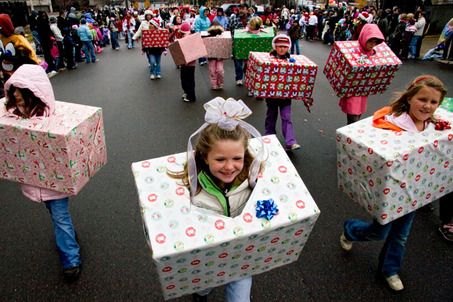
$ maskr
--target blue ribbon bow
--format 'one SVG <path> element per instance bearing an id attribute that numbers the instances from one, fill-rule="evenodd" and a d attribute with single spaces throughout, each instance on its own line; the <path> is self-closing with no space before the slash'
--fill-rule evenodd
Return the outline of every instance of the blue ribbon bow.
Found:
<path id="1" fill-rule="evenodd" d="M 279 211 L 276 204 L 274 203 L 273 199 L 268 199 L 270 200 L 259 200 L 257 201 L 256 210 L 256 217 L 259 218 L 266 218 L 267 220 L 271 220 L 278 212 Z"/>

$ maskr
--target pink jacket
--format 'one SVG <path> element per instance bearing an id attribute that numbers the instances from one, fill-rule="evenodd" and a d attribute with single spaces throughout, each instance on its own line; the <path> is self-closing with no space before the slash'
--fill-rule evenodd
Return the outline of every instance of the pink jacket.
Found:
<path id="1" fill-rule="evenodd" d="M 363 114 L 366 110 L 367 96 L 355 96 L 345 98 L 347 97 L 340 98 L 339 105 L 344 113 L 354 115 L 359 115 Z M 376 24 L 365 24 L 362 29 L 359 36 L 358 40 L 362 53 L 370 56 L 374 54 L 375 50 L 367 51 L 365 48 L 366 42 L 370 39 L 375 38 L 379 39 L 383 41 L 385 40 L 383 35 Z"/>
<path id="2" fill-rule="evenodd" d="M 12 85 L 17 88 L 24 88 L 28 89 L 45 104 L 47 105 L 47 109 L 44 114 L 45 118 L 54 114 L 55 110 L 55 99 L 53 90 L 50 82 L 43 68 L 38 65 L 24 64 L 16 70 L 5 84 L 4 87 L 5 91 L 8 91 Z M 68 195 L 63 193 L 28 185 L 22 184 L 21 186 L 23 194 L 30 199 L 34 201 L 39 202 L 58 199 L 67 197 Z M 39 121 L 43 117 L 31 117 Z"/>

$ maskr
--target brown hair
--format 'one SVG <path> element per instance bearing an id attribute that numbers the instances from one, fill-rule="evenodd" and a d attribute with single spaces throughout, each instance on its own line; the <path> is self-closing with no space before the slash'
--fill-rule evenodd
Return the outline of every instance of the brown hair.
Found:
<path id="1" fill-rule="evenodd" d="M 28 89 L 24 88 L 16 88 L 15 86 L 11 85 L 7 92 L 6 97 L 6 103 L 5 105 L 7 110 L 14 109 L 13 113 L 21 117 L 25 118 L 29 118 L 33 116 L 43 116 L 47 106 L 42 100 L 37 97 Z M 26 112 L 22 113 L 17 107 L 17 101 L 14 95 L 15 90 L 18 89 L 21 93 L 24 101 L 25 107 Z"/>
<path id="2" fill-rule="evenodd" d="M 209 167 L 205 160 L 214 145 L 217 141 L 223 140 L 242 141 L 245 150 L 244 159 L 244 166 L 241 172 L 234 181 L 240 183 L 244 181 L 248 178 L 251 165 L 254 159 L 248 148 L 248 141 L 250 138 L 250 134 L 245 129 L 238 125 L 235 129 L 230 131 L 222 129 L 216 124 L 211 124 L 202 130 L 194 147 L 195 153 L 195 161 L 197 169 L 197 175 L 202 171 L 209 171 Z M 167 174 L 176 179 L 182 179 L 184 185 L 189 187 L 188 167 L 186 162 L 184 166 L 184 170 L 180 172 L 174 172 L 168 171 Z M 202 189 L 198 184 L 196 195 Z"/>
<path id="3" fill-rule="evenodd" d="M 403 112 L 408 112 L 410 107 L 408 101 L 415 95 L 424 87 L 429 87 L 435 89 L 441 93 L 440 105 L 441 104 L 447 92 L 447 91 L 442 81 L 436 77 L 432 75 L 421 75 L 416 78 L 412 81 L 404 92 L 398 93 L 396 99 L 392 100 L 390 104 L 393 115 L 400 116 Z"/>

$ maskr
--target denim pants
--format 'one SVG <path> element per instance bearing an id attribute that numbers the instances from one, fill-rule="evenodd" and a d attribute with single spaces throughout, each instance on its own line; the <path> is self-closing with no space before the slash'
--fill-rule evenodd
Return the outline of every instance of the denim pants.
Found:
<path id="1" fill-rule="evenodd" d="M 249 277 L 228 283 L 225 288 L 225 302 L 250 302 L 250 298 L 252 282 L 252 278 L 250 275 Z M 202 296 L 208 295 L 212 290 L 212 288 L 196 293 Z"/>
<path id="2" fill-rule="evenodd" d="M 294 50 L 298 56 L 299 54 L 300 56 L 299 40 L 292 40 L 291 43 L 291 49 L 290 53 L 293 54 L 294 54 Z"/>
<path id="3" fill-rule="evenodd" d="M 354 241 L 376 241 L 385 239 L 385 242 L 379 256 L 379 270 L 385 277 L 389 277 L 398 274 L 401 268 L 407 241 L 416 212 L 414 211 L 403 216 L 385 225 L 380 225 L 377 221 L 373 220 L 371 223 L 360 220 L 354 219 L 347 220 L 344 224 L 344 233 L 347 240 Z"/>
<path id="4" fill-rule="evenodd" d="M 409 54 L 415 58 L 418 58 L 419 54 L 417 52 L 417 46 L 419 42 L 422 38 L 422 36 L 416 36 L 414 35 L 410 41 L 409 46 Z"/>
<path id="5" fill-rule="evenodd" d="M 286 147 L 289 147 L 296 143 L 294 131 L 291 119 L 291 99 L 266 99 L 267 109 L 265 123 L 265 135 L 276 134 L 276 123 L 278 118 L 278 114 L 280 110 L 281 124 L 282 132 L 285 139 L 285 143 Z"/>
<path id="6" fill-rule="evenodd" d="M 111 43 L 112 49 L 116 49 L 120 47 L 118 40 L 118 32 L 111 32 Z"/>
<path id="7" fill-rule="evenodd" d="M 161 68 L 160 64 L 161 60 L 161 54 L 154 54 L 148 53 L 147 56 L 148 58 L 150 75 L 161 75 Z"/>
<path id="8" fill-rule="evenodd" d="M 234 59 L 235 75 L 235 81 L 242 80 L 244 76 L 244 72 L 246 69 L 246 60 L 242 59 Z"/>
<path id="9" fill-rule="evenodd" d="M 83 45 L 82 49 L 85 55 L 85 59 L 86 63 L 90 63 L 90 59 L 92 63 L 96 62 L 96 57 L 93 44 L 92 41 L 82 41 Z M 91 60 L 90 58 L 91 56 Z"/>
<path id="10" fill-rule="evenodd" d="M 68 198 L 63 198 L 61 199 L 46 201 L 45 205 L 51 216 L 53 224 L 56 243 L 60 257 L 60 261 L 64 269 L 75 267 L 81 265 L 80 254 L 80 247 L 75 237 L 75 233 L 71 217 L 69 211 Z"/>
<path id="11" fill-rule="evenodd" d="M 127 46 L 129 49 L 134 48 L 134 40 L 132 39 L 133 35 L 128 29 L 127 34 L 128 44 Z"/>

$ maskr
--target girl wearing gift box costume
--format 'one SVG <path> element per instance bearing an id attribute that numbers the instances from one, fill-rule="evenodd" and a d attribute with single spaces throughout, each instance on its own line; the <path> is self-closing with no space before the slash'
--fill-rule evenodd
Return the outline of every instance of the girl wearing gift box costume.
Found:
<path id="1" fill-rule="evenodd" d="M 150 77 L 151 80 L 157 79 L 161 79 L 161 68 L 160 64 L 161 60 L 161 55 L 165 49 L 161 47 L 148 47 L 142 49 L 146 53 L 149 65 Z M 159 20 L 152 18 L 152 12 L 148 9 L 145 13 L 145 20 L 141 22 L 141 23 L 137 31 L 132 38 L 134 41 L 138 39 L 142 36 L 142 30 L 159 30 Z"/>
<path id="2" fill-rule="evenodd" d="M 409 86 L 407 90 L 391 103 L 389 107 L 385 107 L 374 113 L 373 120 L 373 127 L 395 131 L 421 132 L 433 126 L 436 121 L 433 116 L 434 112 L 438 108 L 446 94 L 446 90 L 442 82 L 436 77 L 429 75 L 424 75 L 416 78 Z M 355 219 L 347 220 L 344 224 L 343 232 L 340 237 L 340 243 L 343 250 L 348 251 L 352 250 L 353 241 L 367 241 L 386 240 L 379 256 L 379 273 L 382 274 L 390 288 L 395 291 L 400 291 L 404 289 L 403 284 L 398 274 L 402 264 L 406 243 L 411 230 L 413 220 L 416 212 L 413 211 L 384 225 L 379 224 L 376 220 L 370 223 Z M 436 130 L 438 126 L 436 123 Z"/>
<path id="3" fill-rule="evenodd" d="M 365 55 L 371 56 L 376 52 L 372 49 L 376 46 L 386 40 L 376 24 L 365 24 L 362 29 L 359 36 L 358 40 L 360 47 L 361 52 Z M 342 97 L 339 101 L 339 105 L 342 111 L 347 114 L 347 123 L 350 124 L 355 122 L 359 120 L 361 116 L 366 110 L 367 96 L 353 96 L 351 97 Z"/>
<path id="4" fill-rule="evenodd" d="M 204 208 L 229 217 L 235 217 L 240 215 L 248 200 L 256 181 L 260 166 L 259 156 L 254 159 L 248 148 L 248 141 L 251 136 L 260 137 L 259 132 L 250 125 L 242 120 L 252 113 L 250 109 L 240 100 L 229 99 L 225 100 L 218 97 L 205 104 L 206 113 L 205 117 L 206 123 L 189 138 L 188 149 L 188 160 L 183 172 L 171 176 L 182 179 L 185 185 L 190 188 L 191 196 L 191 203 L 198 207 Z M 227 302 L 245 302 L 250 301 L 250 294 L 252 282 L 252 276 L 228 283 L 225 289 L 225 296 Z M 194 301 L 207 301 L 206 297 L 212 289 L 208 289 L 193 295 Z M 195 149 L 192 150 L 191 138 L 199 134 Z"/>
<path id="5" fill-rule="evenodd" d="M 265 135 L 276 134 L 276 124 L 279 110 L 282 124 L 281 128 L 285 139 L 285 145 L 287 150 L 295 150 L 300 148 L 300 146 L 297 142 L 295 136 L 291 118 L 291 99 L 266 99 L 267 109 L 265 123 Z M 291 47 L 291 41 L 289 37 L 283 34 L 281 34 L 274 37 L 272 44 L 273 50 L 270 54 L 278 59 L 285 60 L 291 59 L 288 51 Z"/>
<path id="6" fill-rule="evenodd" d="M 6 97 L 6 101 L 5 105 L 8 113 L 21 118 L 34 119 L 39 122 L 53 115 L 55 110 L 55 98 L 51 84 L 43 68 L 37 65 L 24 64 L 20 67 L 9 79 L 5 84 Z M 37 202 L 44 202 L 51 216 L 54 228 L 56 244 L 59 253 L 64 275 L 66 281 L 71 282 L 79 278 L 81 271 L 81 265 L 80 248 L 76 236 L 68 206 L 68 196 L 62 193 L 29 185 L 21 184 L 23 194 L 30 199 Z"/>

